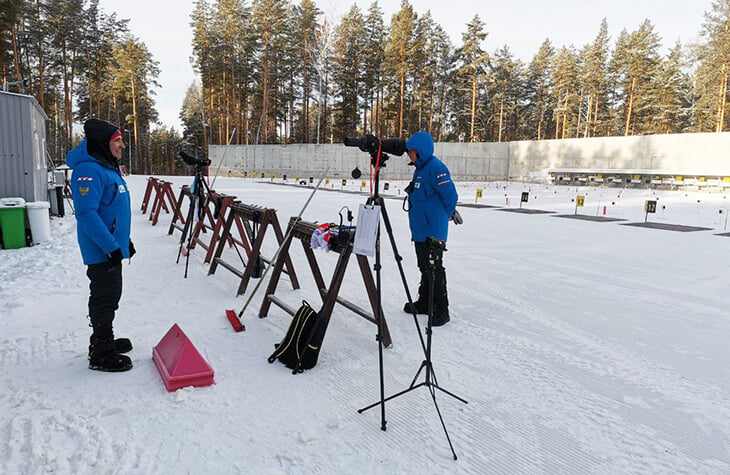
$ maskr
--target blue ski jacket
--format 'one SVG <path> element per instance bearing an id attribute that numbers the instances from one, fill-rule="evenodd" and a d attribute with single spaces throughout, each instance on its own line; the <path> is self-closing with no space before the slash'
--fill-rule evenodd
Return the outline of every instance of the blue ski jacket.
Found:
<path id="1" fill-rule="evenodd" d="M 434 143 L 431 136 L 428 132 L 422 131 L 411 136 L 406 143 L 406 148 L 418 151 L 418 158 L 415 162 L 415 170 L 413 176 L 413 190 L 409 196 L 409 223 L 413 242 L 425 242 L 426 238 L 430 236 L 446 241 L 448 233 L 448 221 L 453 216 L 458 199 L 458 195 L 448 169 L 440 159 L 433 155 Z"/>
<path id="2" fill-rule="evenodd" d="M 127 185 L 118 170 L 111 165 L 89 155 L 87 148 L 87 139 L 84 139 L 80 146 L 68 152 L 65 163 L 73 169 L 71 188 L 77 223 L 77 236 L 84 264 L 88 265 L 102 263 L 108 260 L 107 255 L 119 247 L 125 259 L 129 257 L 131 218 L 130 200 Z"/>

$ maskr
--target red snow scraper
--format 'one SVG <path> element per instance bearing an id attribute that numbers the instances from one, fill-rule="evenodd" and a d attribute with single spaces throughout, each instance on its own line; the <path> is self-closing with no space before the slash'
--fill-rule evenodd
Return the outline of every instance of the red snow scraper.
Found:
<path id="1" fill-rule="evenodd" d="M 278 256 L 284 245 L 289 239 L 294 228 L 292 225 L 288 230 L 283 241 L 266 267 L 261 277 L 240 312 L 237 315 L 234 310 L 230 309 L 225 310 L 226 316 L 229 321 L 236 332 L 245 331 L 245 326 L 241 322 L 242 316 L 260 287 L 273 264 L 277 261 Z M 314 189 L 300 211 L 295 221 L 296 222 L 300 219 L 303 213 L 311 201 L 314 195 L 317 191 L 329 170 L 330 166 L 327 166 Z"/>

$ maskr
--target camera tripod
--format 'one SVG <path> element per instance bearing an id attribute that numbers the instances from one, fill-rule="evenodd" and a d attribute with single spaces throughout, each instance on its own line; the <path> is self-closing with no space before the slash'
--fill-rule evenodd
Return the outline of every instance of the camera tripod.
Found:
<path id="1" fill-rule="evenodd" d="M 206 204 L 210 189 L 205 179 L 204 169 L 209 162 L 205 161 L 197 161 L 194 163 L 195 169 L 195 176 L 190 190 L 191 196 L 191 202 L 187 217 L 180 241 L 176 263 L 179 263 L 180 258 L 184 248 L 186 257 L 185 266 L 185 272 L 184 277 L 187 278 L 190 253 L 195 233 L 195 228 L 200 218 L 200 212 Z"/>
<path id="2" fill-rule="evenodd" d="M 413 380 L 408 388 L 386 398 L 384 392 L 383 356 L 381 298 L 380 226 L 378 229 L 375 244 L 376 296 L 378 313 L 376 318 L 378 331 L 377 336 L 379 357 L 380 399 L 381 400 L 358 410 L 358 414 L 379 405 L 381 409 L 381 430 L 386 431 L 385 402 L 394 399 L 419 387 L 427 387 L 430 393 L 453 456 L 455 461 L 457 458 L 435 396 L 435 389 L 442 391 L 462 402 L 467 404 L 467 401 L 440 387 L 437 382 L 431 357 L 433 300 L 435 271 L 435 262 L 441 260 L 442 251 L 446 251 L 444 242 L 433 238 L 429 238 L 429 269 L 430 276 L 429 287 L 429 314 L 426 330 L 427 338 L 425 343 L 415 311 L 412 298 L 407 283 L 402 264 L 402 256 L 399 254 L 383 198 L 379 194 L 379 165 L 383 166 L 388 157 L 379 151 L 370 153 L 374 162 L 377 158 L 379 163 L 375 167 L 375 185 L 373 195 L 367 199 L 366 205 L 379 206 L 409 304 L 413 310 L 413 316 L 425 358 L 421 364 Z M 416 385 L 416 381 L 425 368 L 425 380 Z"/>

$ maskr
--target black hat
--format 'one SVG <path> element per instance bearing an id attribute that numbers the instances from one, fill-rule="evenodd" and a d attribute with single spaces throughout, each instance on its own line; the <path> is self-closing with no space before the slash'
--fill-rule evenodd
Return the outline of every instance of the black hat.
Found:
<path id="1" fill-rule="evenodd" d="M 109 147 L 109 143 L 112 137 L 120 133 L 119 129 L 111 123 L 99 119 L 93 118 L 88 120 L 84 124 L 84 130 L 87 140 L 87 151 L 89 155 L 103 162 L 105 162 L 115 167 L 118 167 L 118 160 L 113 156 Z"/>

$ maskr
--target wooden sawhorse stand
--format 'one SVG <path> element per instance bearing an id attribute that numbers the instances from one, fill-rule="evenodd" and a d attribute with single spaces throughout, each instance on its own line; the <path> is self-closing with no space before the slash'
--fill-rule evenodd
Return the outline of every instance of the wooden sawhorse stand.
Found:
<path id="1" fill-rule="evenodd" d="M 289 250 L 292 241 L 295 237 L 301 242 L 316 284 L 323 302 L 323 306 L 320 314 L 326 329 L 330 319 L 335 303 L 339 303 L 358 315 L 377 325 L 375 315 L 377 304 L 376 288 L 370 268 L 367 257 L 356 254 L 357 260 L 373 313 L 372 313 L 338 295 L 350 257 L 353 252 L 354 230 L 344 230 L 336 237 L 332 237 L 330 250 L 340 254 L 329 287 L 326 287 L 321 271 L 311 246 L 312 233 L 319 224 L 298 220 L 293 216 L 289 222 L 289 227 L 293 227 L 282 247 L 273 268 L 272 273 L 259 314 L 260 319 L 267 316 L 271 303 L 275 304 L 291 315 L 295 316 L 296 310 L 274 295 L 285 262 L 290 259 Z M 391 346 L 392 342 L 388 327 L 382 309 L 382 305 L 378 308 L 383 324 L 383 343 L 385 347 Z"/>
<path id="2" fill-rule="evenodd" d="M 268 226 L 272 227 L 278 243 L 277 247 L 281 246 L 284 239 L 281 228 L 274 209 L 234 202 L 227 207 L 228 214 L 221 234 L 218 239 L 218 244 L 209 271 L 209 275 L 214 274 L 219 264 L 241 278 L 237 292 L 237 296 L 244 293 L 251 278 L 256 261 L 260 258 L 266 262 L 271 262 L 261 255 L 261 250 Z M 223 260 L 221 256 L 226 243 L 230 238 L 241 244 L 248 239 L 251 243 L 248 259 L 243 270 L 238 269 L 229 263 Z M 294 289 L 300 288 L 290 257 L 285 256 L 284 266 Z M 234 222 L 237 224 L 240 240 L 236 240 L 230 232 Z M 254 239 L 251 224 L 259 224 L 258 231 Z"/>
<path id="3" fill-rule="evenodd" d="M 152 178 L 148 181 L 148 185 L 145 194 L 145 199 L 148 200 L 147 192 L 155 192 L 154 200 L 150 212 L 149 220 L 151 220 L 153 226 L 157 224 L 160 212 L 163 208 L 167 213 L 179 214 L 180 211 L 176 204 L 175 198 L 171 182 L 163 181 Z M 146 212 L 146 201 L 143 200 L 142 210 L 143 214 Z M 184 218 L 180 215 L 180 220 L 184 222 Z"/>
<path id="4" fill-rule="evenodd" d="M 210 263 L 214 253 L 224 225 L 228 209 L 235 201 L 235 196 L 221 194 L 211 191 L 206 198 L 203 208 L 203 213 L 192 232 L 190 249 L 192 249 L 198 244 L 207 252 L 203 263 Z M 181 219 L 182 212 L 174 216 L 167 234 L 172 235 L 176 229 L 182 232 L 183 237 L 186 236 L 192 223 L 186 223 Z M 177 203 L 177 209 L 182 210 L 182 204 L 187 196 L 190 206 L 194 206 L 193 199 L 189 186 L 184 185 L 181 189 Z M 228 241 L 230 247 L 235 243 L 241 245 L 249 255 L 251 248 L 247 238 L 240 241 L 229 235 Z M 200 236 L 201 232 L 206 233 L 211 230 L 211 239 L 205 242 Z M 236 217 L 235 221 L 240 233 L 245 236 L 240 219 Z M 185 225 L 180 227 L 176 222 L 179 218 Z"/>

